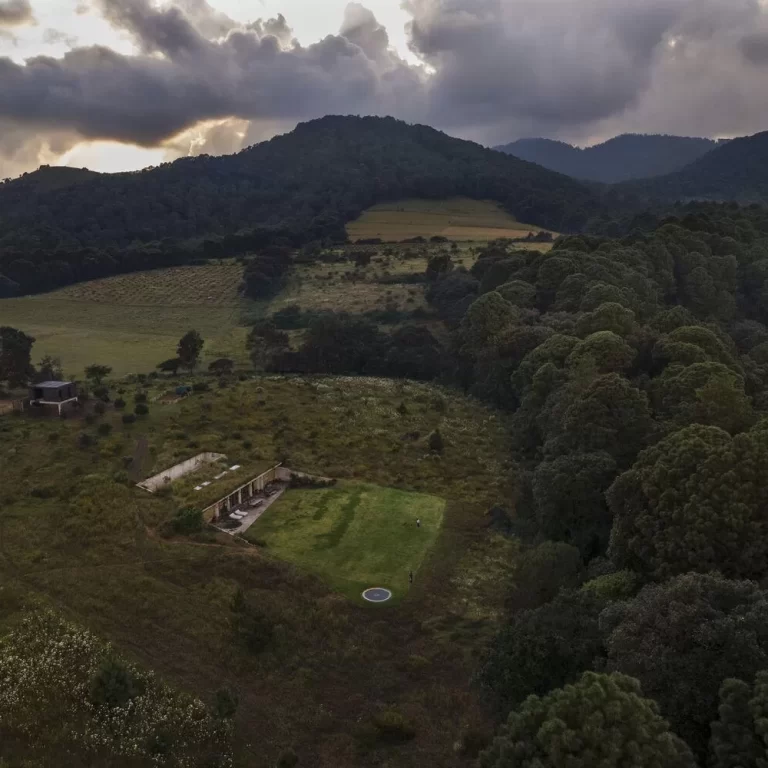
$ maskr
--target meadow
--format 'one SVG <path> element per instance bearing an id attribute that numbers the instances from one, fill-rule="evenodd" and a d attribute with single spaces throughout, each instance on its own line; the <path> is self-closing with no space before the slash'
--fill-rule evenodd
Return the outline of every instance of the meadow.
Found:
<path id="1" fill-rule="evenodd" d="M 358 601 L 365 588 L 382 587 L 393 591 L 393 601 L 401 600 L 409 590 L 409 572 L 416 575 L 441 529 L 445 501 L 437 497 L 365 484 L 346 482 L 337 487 L 326 489 L 290 489 L 247 531 L 246 538 L 265 547 L 269 554 L 292 562 L 321 576 L 325 582 L 351 599 Z"/>
<path id="2" fill-rule="evenodd" d="M 416 237 L 430 238 L 435 236 L 444 237 L 454 241 L 485 242 L 501 238 L 515 238 L 524 237 L 530 232 L 539 232 L 541 228 L 519 222 L 494 202 L 473 200 L 466 198 L 456 198 L 447 200 L 434 200 L 412 199 L 380 204 L 369 209 L 359 218 L 346 226 L 351 241 L 379 238 L 385 241 L 399 241 Z"/>
<path id="3" fill-rule="evenodd" d="M 492 504 L 513 505 L 516 480 L 509 454 L 507 417 L 473 400 L 435 386 L 376 379 L 261 377 L 164 405 L 179 379 L 163 378 L 143 385 L 134 378 L 113 383 L 110 394 L 124 398 L 131 410 L 140 391 L 148 394 L 150 414 L 130 425 L 113 409 L 85 420 L 48 420 L 18 415 L 0 417 L 0 582 L 0 628 L 14 624 L 22 608 L 47 604 L 116 645 L 120 652 L 208 702 L 223 684 L 238 692 L 240 703 L 235 729 L 237 766 L 273 766 L 281 750 L 293 748 L 303 764 L 326 768 L 385 766 L 462 765 L 465 759 L 452 748 L 469 733 L 486 732 L 493 718 L 469 683 L 483 639 L 493 633 L 516 552 L 512 541 L 490 533 L 485 513 Z M 345 597 L 344 587 L 294 563 L 284 530 L 266 548 L 211 531 L 184 537 L 168 535 L 166 524 L 187 499 L 146 493 L 132 483 L 206 449 L 225 454 L 235 464 L 281 461 L 294 468 L 340 479 L 339 492 L 377 486 L 358 499 L 357 513 L 395 507 L 407 518 L 419 506 L 435 542 L 407 553 L 387 553 L 385 568 L 422 561 L 414 587 L 395 605 L 362 606 Z M 271 641 L 256 655 L 239 644 L 233 629 L 233 600 L 239 591 L 271 629 Z M 374 720 L 383 711 L 397 711 L 416 735 L 402 746 L 377 739 Z M 442 454 L 431 453 L 426 440 L 439 427 L 446 443 Z M 334 557 L 349 554 L 348 574 L 354 579 L 353 549 L 341 536 Z M 360 551 L 366 580 L 376 569 L 375 559 Z"/>
<path id="4" fill-rule="evenodd" d="M 183 267 L 135 273 L 78 284 L 47 294 L 0 301 L 0 324 L 17 327 L 37 339 L 34 349 L 35 361 L 47 355 L 61 358 L 66 376 L 80 379 L 86 366 L 95 363 L 110 365 L 117 376 L 150 371 L 161 362 L 175 356 L 176 345 L 182 335 L 192 328 L 199 330 L 206 341 L 203 364 L 221 357 L 230 357 L 239 361 L 246 361 L 244 342 L 248 331 L 243 325 L 243 314 L 256 302 L 244 302 L 237 291 L 242 277 L 242 267 L 231 264 L 196 267 Z"/>

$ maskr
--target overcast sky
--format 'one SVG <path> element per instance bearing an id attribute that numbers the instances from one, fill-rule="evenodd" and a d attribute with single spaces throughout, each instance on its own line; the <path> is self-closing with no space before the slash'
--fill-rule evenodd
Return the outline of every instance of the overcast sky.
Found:
<path id="1" fill-rule="evenodd" d="M 365 0 L 363 4 L 331 0 L 0 0 L 0 177 L 13 176 L 47 161 L 109 171 L 133 169 L 198 152 L 228 153 L 325 114 L 391 114 L 411 122 L 426 122 L 454 135 L 494 144 L 538 134 L 585 144 L 623 132 L 664 132 L 688 135 L 737 136 L 768 129 L 768 7 L 765 0 L 402 0 Z"/>

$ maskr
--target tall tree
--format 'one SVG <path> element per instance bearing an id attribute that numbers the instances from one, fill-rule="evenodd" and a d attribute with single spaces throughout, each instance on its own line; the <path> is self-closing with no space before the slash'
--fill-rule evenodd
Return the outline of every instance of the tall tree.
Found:
<path id="1" fill-rule="evenodd" d="M 182 366 L 187 368 L 188 370 L 193 371 L 197 365 L 204 345 L 204 342 L 200 334 L 195 330 L 191 330 L 183 336 L 179 342 L 177 349 L 177 354 Z"/>
<path id="2" fill-rule="evenodd" d="M 720 689 L 718 713 L 718 720 L 712 723 L 708 768 L 756 768 L 758 759 L 767 757 L 755 731 L 755 724 L 751 708 L 752 690 L 748 684 L 738 679 L 726 679 Z"/>
<path id="3" fill-rule="evenodd" d="M 657 701 L 675 729 L 700 756 L 705 755 L 710 734 L 710 724 L 717 717 L 718 695 L 723 680 L 730 678 L 751 680 L 757 672 L 768 667 L 768 594 L 751 581 L 731 581 L 718 575 L 687 574 L 658 585 L 648 585 L 632 600 L 611 604 L 601 615 L 601 627 L 607 634 L 608 670 L 637 677 L 646 693 Z"/>
<path id="4" fill-rule="evenodd" d="M 610 555 L 622 567 L 630 567 L 661 579 L 692 570 L 704 572 L 717 570 L 734 577 L 759 578 L 768 571 L 768 531 L 765 524 L 765 511 L 768 506 L 768 431 L 763 427 L 733 437 L 719 428 L 694 425 L 671 435 L 655 446 L 643 452 L 630 470 L 619 477 L 608 491 L 607 498 L 616 520 L 611 534 Z"/>
<path id="5" fill-rule="evenodd" d="M 518 710 L 513 712 L 490 748 L 481 755 L 480 768 L 626 768 L 695 768 L 695 761 L 688 746 L 672 732 L 653 701 L 644 698 L 638 681 L 620 674 L 602 675 L 587 671 L 577 683 L 555 691 L 543 698 L 531 695 Z"/>
<path id="6" fill-rule="evenodd" d="M 60 381 L 64 379 L 64 374 L 61 359 L 47 355 L 42 359 L 37 367 L 37 371 L 35 378 L 35 382 L 56 381 Z"/>
<path id="7" fill-rule="evenodd" d="M 33 374 L 33 368 L 31 362 L 31 352 L 35 339 L 21 331 L 11 327 L 5 326 L 0 328 L 0 381 L 7 381 L 11 387 L 21 386 L 27 383 Z"/>
<path id="8" fill-rule="evenodd" d="M 86 378 L 91 381 L 96 385 L 100 385 L 104 379 L 112 372 L 112 367 L 104 365 L 94 364 L 86 367 L 85 372 Z"/>

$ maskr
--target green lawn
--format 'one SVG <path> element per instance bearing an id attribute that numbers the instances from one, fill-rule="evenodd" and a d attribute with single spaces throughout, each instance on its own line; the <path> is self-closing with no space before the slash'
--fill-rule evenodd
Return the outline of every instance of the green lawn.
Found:
<path id="1" fill-rule="evenodd" d="M 409 589 L 409 570 L 416 574 L 441 529 L 445 501 L 435 496 L 407 492 L 368 484 L 344 483 L 331 489 L 291 489 L 246 533 L 249 540 L 265 543 L 268 552 L 318 574 L 333 587 L 352 599 L 359 599 L 363 589 L 383 586 L 391 590 L 395 600 L 403 597 Z M 421 519 L 421 528 L 416 527 L 416 519 Z"/>

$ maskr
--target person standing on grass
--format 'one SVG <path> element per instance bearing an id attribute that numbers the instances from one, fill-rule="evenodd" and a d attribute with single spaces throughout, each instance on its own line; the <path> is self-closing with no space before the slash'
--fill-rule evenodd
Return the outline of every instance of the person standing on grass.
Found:
<path id="1" fill-rule="evenodd" d="M 421 526 L 421 521 L 419 517 L 416 522 L 417 528 L 420 528 Z"/>
<path id="2" fill-rule="evenodd" d="M 409 574 L 409 583 L 412 585 L 414 581 L 414 578 L 413 571 L 410 571 Z"/>

